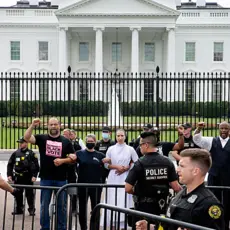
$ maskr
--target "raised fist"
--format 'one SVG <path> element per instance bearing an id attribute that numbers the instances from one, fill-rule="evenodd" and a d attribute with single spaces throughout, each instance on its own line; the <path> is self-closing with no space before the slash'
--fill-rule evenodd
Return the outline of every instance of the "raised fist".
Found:
<path id="1" fill-rule="evenodd" d="M 202 129 L 205 127 L 205 122 L 201 121 L 203 122 L 198 122 L 197 128 L 201 130 Z"/>
<path id="2" fill-rule="evenodd" d="M 35 127 L 39 126 L 40 122 L 41 122 L 39 118 L 35 118 L 32 123 L 33 126 Z"/>

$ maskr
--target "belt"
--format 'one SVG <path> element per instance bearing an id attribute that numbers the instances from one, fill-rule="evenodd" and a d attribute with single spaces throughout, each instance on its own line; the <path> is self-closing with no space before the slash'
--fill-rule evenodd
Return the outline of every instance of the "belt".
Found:
<path id="1" fill-rule="evenodd" d="M 28 171 L 23 171 L 25 172 L 19 172 L 21 173 L 15 172 L 15 175 L 20 176 L 22 176 L 26 173 L 28 173 Z"/>
<path id="2" fill-rule="evenodd" d="M 143 197 L 133 196 L 133 201 L 136 203 L 153 203 L 157 202 L 157 199 L 156 198 L 148 197 Z"/>

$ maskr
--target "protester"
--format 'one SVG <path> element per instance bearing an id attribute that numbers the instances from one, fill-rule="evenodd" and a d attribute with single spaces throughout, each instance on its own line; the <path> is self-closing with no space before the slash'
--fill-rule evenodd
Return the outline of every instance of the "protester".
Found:
<path id="1" fill-rule="evenodd" d="M 184 144 L 183 148 L 178 151 L 174 151 L 173 150 L 172 155 L 177 161 L 178 164 L 180 159 L 181 159 L 180 154 L 181 151 L 185 149 L 192 148 L 198 148 L 200 147 L 196 145 L 193 140 L 192 131 L 192 125 L 189 123 L 184 123 L 185 124 L 182 124 L 183 129 L 184 127 L 184 134 L 183 132 L 184 140 Z M 175 141 L 178 142 L 178 140 Z"/>
<path id="2" fill-rule="evenodd" d="M 33 185 L 33 182 L 35 182 L 39 171 L 39 165 L 38 161 L 37 156 L 32 150 L 28 149 L 28 144 L 24 139 L 22 136 L 17 142 L 19 143 L 19 149 L 12 153 L 12 154 L 8 162 L 7 169 L 7 173 L 8 181 L 10 182 L 14 181 L 15 184 L 28 185 Z M 31 216 L 35 215 L 34 198 L 34 190 L 32 189 L 29 188 L 25 189 L 25 194 L 27 199 L 28 205 L 29 206 L 28 211 Z M 14 215 L 23 214 L 23 189 L 18 189 L 20 190 L 20 194 L 16 197 L 16 209 L 11 213 Z"/>
<path id="3" fill-rule="evenodd" d="M 60 134 L 60 124 L 57 118 L 53 117 L 48 120 L 48 134 L 40 134 L 32 135 L 33 129 L 41 123 L 40 119 L 34 119 L 32 123 L 25 133 L 24 136 L 25 141 L 33 144 L 38 145 L 39 149 L 40 157 L 40 172 L 39 177 L 41 178 L 40 183 L 41 186 L 50 186 L 61 187 L 67 183 L 67 172 L 68 168 L 66 164 L 72 163 L 76 160 L 76 156 L 71 142 Z M 46 189 L 41 189 L 41 196 L 40 219 L 41 230 L 50 229 L 49 205 L 51 200 L 52 190 Z M 66 195 L 64 191 L 61 195 L 57 205 L 58 207 L 58 229 L 66 230 Z"/>
<path id="4" fill-rule="evenodd" d="M 96 136 L 93 134 L 88 134 L 86 137 L 86 150 L 76 151 L 77 157 L 77 162 L 79 165 L 79 176 L 78 183 L 85 183 L 89 184 L 96 183 L 101 184 L 103 179 L 103 172 L 104 164 L 102 160 L 106 156 L 100 152 L 95 150 L 96 140 Z M 101 187 L 93 188 L 84 188 L 80 187 L 79 190 L 79 219 L 81 230 L 87 230 L 87 209 L 88 199 L 90 196 L 91 206 L 92 211 L 96 205 L 100 203 L 101 195 L 102 190 Z"/>
<path id="5" fill-rule="evenodd" d="M 116 138 L 117 142 L 116 145 L 109 147 L 109 148 L 106 154 L 106 159 L 103 160 L 106 162 L 105 166 L 110 170 L 107 182 L 107 184 L 124 184 L 129 171 L 133 164 L 135 162 L 139 159 L 134 149 L 125 143 L 126 134 L 123 129 L 118 129 L 116 132 Z M 109 188 L 107 196 L 105 199 L 106 204 L 115 205 L 119 207 L 125 207 L 129 208 L 133 206 L 132 196 L 125 193 L 125 188 L 118 188 L 116 193 L 114 188 Z M 121 215 L 120 220 L 120 228 L 124 227 L 125 218 L 124 215 Z M 107 224 L 110 225 L 110 214 L 107 214 Z M 115 219 L 114 217 L 112 225 L 115 226 Z M 100 224 L 103 225 L 103 223 Z"/>
<path id="6" fill-rule="evenodd" d="M 210 168 L 212 163 L 211 158 L 209 152 L 203 149 L 197 149 L 186 149 L 181 152 L 181 159 L 179 163 L 177 170 L 179 177 L 179 181 L 186 186 L 182 191 L 178 193 L 174 199 L 170 203 L 167 213 L 167 217 L 172 219 L 194 224 L 218 230 L 224 230 L 224 213 L 223 208 L 219 201 L 210 190 L 205 187 L 204 182 L 205 176 Z M 147 222 L 143 220 L 136 223 L 136 229 L 141 230 L 147 230 Z M 163 229 L 172 230 L 181 229 L 180 226 L 168 225 Z M 152 225 L 150 229 L 154 229 Z"/>
<path id="7" fill-rule="evenodd" d="M 223 186 L 230 187 L 230 156 L 230 142 L 229 137 L 230 127 L 229 123 L 225 122 L 220 123 L 219 128 L 219 136 L 215 137 L 203 137 L 201 132 L 205 125 L 205 122 L 199 122 L 196 130 L 195 131 L 193 139 L 195 144 L 196 144 L 200 147 L 210 151 L 212 159 L 213 164 L 209 171 L 208 180 L 208 186 Z M 225 224 L 226 230 L 228 230 L 229 223 L 230 219 L 230 194 L 229 190 L 214 189 L 213 191 L 217 198 L 224 204 L 225 220 Z"/>

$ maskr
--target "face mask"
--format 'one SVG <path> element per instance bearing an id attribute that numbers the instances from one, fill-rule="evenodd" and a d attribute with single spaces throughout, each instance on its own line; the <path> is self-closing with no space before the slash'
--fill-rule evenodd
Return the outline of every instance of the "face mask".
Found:
<path id="1" fill-rule="evenodd" d="M 111 136 L 107 133 L 102 133 L 102 138 L 105 139 L 109 139 L 110 137 Z"/>
<path id="2" fill-rule="evenodd" d="M 86 147 L 90 150 L 94 148 L 95 147 L 95 143 L 86 143 Z"/>

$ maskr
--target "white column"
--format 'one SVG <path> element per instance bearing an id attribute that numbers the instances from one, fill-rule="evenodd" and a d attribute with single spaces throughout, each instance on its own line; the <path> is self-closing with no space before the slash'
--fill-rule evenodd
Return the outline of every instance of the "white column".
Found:
<path id="1" fill-rule="evenodd" d="M 59 30 L 59 72 L 67 72 L 67 32 L 68 28 L 64 27 L 60 27 Z"/>
<path id="2" fill-rule="evenodd" d="M 132 32 L 132 41 L 131 58 L 131 72 L 134 74 L 139 72 L 139 31 L 142 29 L 139 27 L 131 27 L 130 29 Z"/>
<path id="3" fill-rule="evenodd" d="M 96 76 L 102 78 L 103 68 L 103 35 L 104 27 L 94 27 L 95 32 L 96 30 L 95 41 L 95 70 Z M 95 90 L 94 94 L 95 96 L 95 100 L 102 100 L 102 92 L 104 91 L 102 88 L 102 80 L 95 82 Z"/>
<path id="4" fill-rule="evenodd" d="M 103 71 L 103 35 L 104 27 L 94 27 L 95 32 L 96 31 L 95 48 L 95 73 L 102 73 Z"/>
<path id="5" fill-rule="evenodd" d="M 142 29 L 139 27 L 131 27 L 130 29 L 132 32 L 132 38 L 131 55 L 131 72 L 132 72 L 134 77 L 135 77 L 137 73 L 137 77 L 138 77 L 139 71 L 139 31 Z M 140 96 L 139 87 L 140 89 L 139 85 L 140 83 L 136 81 L 134 81 L 132 85 L 133 89 L 132 90 L 132 98 L 130 98 L 130 101 L 133 101 L 140 100 Z"/>
<path id="6" fill-rule="evenodd" d="M 169 28 L 165 29 L 168 31 L 168 36 L 167 53 L 167 72 L 170 73 L 170 72 L 174 73 L 175 71 L 175 28 Z"/>

